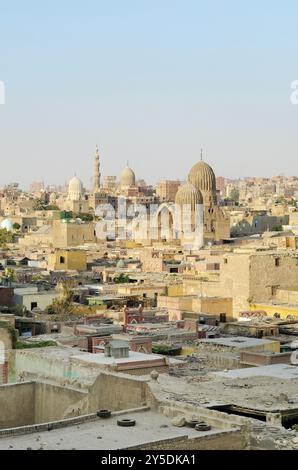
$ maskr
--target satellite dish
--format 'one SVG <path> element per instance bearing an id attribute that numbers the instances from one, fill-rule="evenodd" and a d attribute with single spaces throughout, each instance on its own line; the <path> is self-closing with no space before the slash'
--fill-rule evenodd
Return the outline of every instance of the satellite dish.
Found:
<path id="1" fill-rule="evenodd" d="M 290 358 L 292 366 L 293 365 L 298 365 L 298 350 L 295 351 L 291 354 L 291 358 Z"/>

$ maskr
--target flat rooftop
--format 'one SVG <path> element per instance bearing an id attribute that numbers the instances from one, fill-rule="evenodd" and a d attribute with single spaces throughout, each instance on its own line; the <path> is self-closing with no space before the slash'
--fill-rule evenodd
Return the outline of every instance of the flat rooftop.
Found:
<path id="1" fill-rule="evenodd" d="M 159 355 L 155 354 L 145 354 L 138 352 L 133 351 L 129 351 L 129 357 L 120 358 L 108 357 L 101 353 L 93 354 L 95 353 L 85 353 L 72 356 L 73 359 L 78 360 L 89 363 L 101 365 L 108 365 L 125 363 L 144 362 L 151 362 L 157 360 L 165 360 L 164 356 Z"/>
<path id="2" fill-rule="evenodd" d="M 227 378 L 237 378 L 260 377 L 274 377 L 282 379 L 298 379 L 298 366 L 294 366 L 286 364 L 274 364 L 270 365 L 237 369 L 226 371 L 214 372 L 215 375 Z"/>
<path id="3" fill-rule="evenodd" d="M 211 344 L 237 348 L 238 349 L 244 348 L 264 345 L 276 342 L 276 341 L 269 340 L 263 339 L 253 338 L 238 336 L 231 337 L 225 337 L 210 339 L 204 339 L 200 340 L 200 343 L 207 343 Z"/>
<path id="4" fill-rule="evenodd" d="M 97 419 L 83 423 L 47 431 L 38 432 L 22 435 L 4 437 L 0 437 L 0 450 L 14 449 L 21 450 L 25 450 L 29 448 L 36 450 L 42 448 L 46 450 L 116 450 L 164 439 L 171 439 L 184 436 L 197 437 L 219 433 L 219 429 L 213 428 L 209 431 L 198 433 L 195 429 L 186 427 L 176 427 L 171 424 L 170 418 L 156 412 L 149 410 L 124 414 L 105 419 Z M 136 420 L 136 426 L 128 428 L 119 427 L 116 420 L 122 418 L 132 419 Z"/>
<path id="5" fill-rule="evenodd" d="M 239 369 L 240 373 L 247 374 L 247 376 L 241 377 L 229 376 L 228 372 L 222 375 L 213 373 L 209 373 L 207 377 L 198 380 L 195 378 L 186 382 L 183 378 L 179 378 L 165 374 L 159 374 L 158 383 L 152 383 L 151 386 L 158 397 L 164 400 L 175 400 L 182 403 L 186 403 L 198 407 L 205 407 L 209 408 L 220 404 L 224 405 L 236 405 L 240 407 L 269 411 L 298 409 L 298 367 L 296 368 L 297 375 L 292 367 L 285 364 L 280 365 Z M 283 374 L 277 372 L 282 370 Z M 294 372 L 291 378 L 292 371 Z"/>

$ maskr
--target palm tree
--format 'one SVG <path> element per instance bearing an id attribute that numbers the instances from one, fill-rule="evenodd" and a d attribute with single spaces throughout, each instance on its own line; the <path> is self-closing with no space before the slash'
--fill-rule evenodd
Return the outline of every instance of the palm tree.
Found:
<path id="1" fill-rule="evenodd" d="M 12 282 L 16 282 L 17 278 L 15 272 L 12 268 L 6 268 L 5 271 L 4 277 L 7 285 L 11 286 Z"/>

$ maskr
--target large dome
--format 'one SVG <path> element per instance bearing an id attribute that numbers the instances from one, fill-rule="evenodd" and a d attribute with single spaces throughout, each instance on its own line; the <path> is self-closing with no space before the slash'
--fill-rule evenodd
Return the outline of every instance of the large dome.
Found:
<path id="1" fill-rule="evenodd" d="M 122 174 L 121 172 L 120 183 L 121 187 L 126 187 L 135 186 L 135 182 L 136 178 L 135 179 L 135 174 L 131 168 L 127 166 L 127 167 L 123 169 Z"/>
<path id="2" fill-rule="evenodd" d="M 188 177 L 189 182 L 193 184 L 197 189 L 204 191 L 216 191 L 216 180 L 214 172 L 212 168 L 208 164 L 203 161 L 200 161 L 194 165 L 190 171 Z"/>
<path id="3" fill-rule="evenodd" d="M 189 173 L 188 177 L 188 181 L 196 187 L 196 189 L 200 190 L 202 194 L 204 203 L 206 205 L 212 204 L 216 204 L 216 180 L 214 172 L 212 168 L 208 164 L 201 160 L 192 167 Z"/>
<path id="4" fill-rule="evenodd" d="M 186 205 L 190 205 L 193 210 L 197 204 L 203 204 L 203 198 L 201 192 L 192 184 L 188 182 L 179 187 L 175 199 L 175 203 L 181 206 Z"/>
<path id="5" fill-rule="evenodd" d="M 75 176 L 70 180 L 68 190 L 68 198 L 73 201 L 77 201 L 80 200 L 83 194 L 83 184 L 81 180 L 77 177 Z"/>
<path id="6" fill-rule="evenodd" d="M 13 231 L 13 225 L 12 221 L 8 218 L 5 219 L 1 222 L 0 227 L 2 229 L 6 229 L 8 231 Z"/>

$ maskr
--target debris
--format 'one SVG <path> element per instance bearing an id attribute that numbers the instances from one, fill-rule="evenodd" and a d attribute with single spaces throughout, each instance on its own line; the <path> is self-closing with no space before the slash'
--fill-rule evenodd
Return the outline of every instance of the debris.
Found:
<path id="1" fill-rule="evenodd" d="M 176 416 L 178 417 L 174 417 L 171 421 L 172 425 L 177 427 L 181 427 L 185 426 L 186 422 L 185 418 L 182 416 Z"/>

